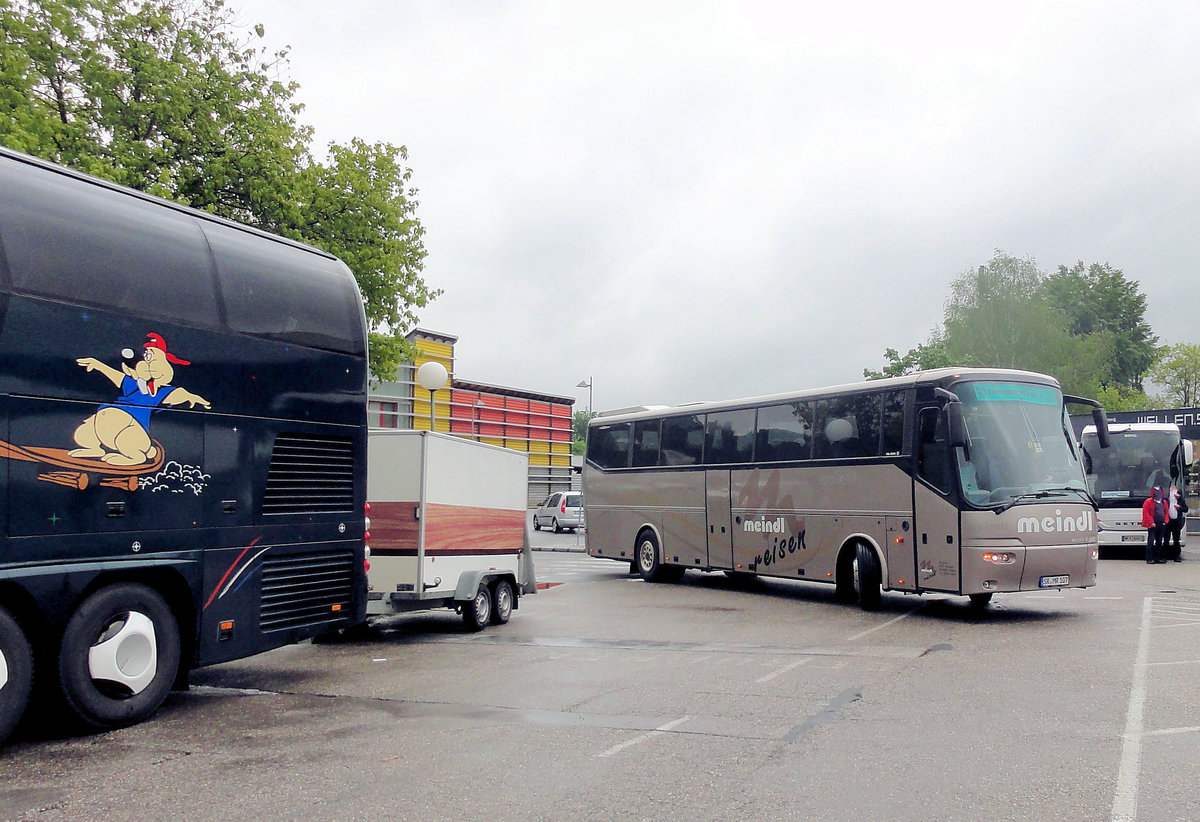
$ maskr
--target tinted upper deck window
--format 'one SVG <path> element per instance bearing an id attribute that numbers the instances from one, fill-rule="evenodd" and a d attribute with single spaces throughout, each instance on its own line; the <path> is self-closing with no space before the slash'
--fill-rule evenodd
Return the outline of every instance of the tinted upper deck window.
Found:
<path id="1" fill-rule="evenodd" d="M 219 223 L 209 223 L 203 227 L 212 247 L 226 308 L 226 319 L 232 331 L 358 355 L 365 352 L 365 336 L 358 293 L 352 277 L 338 260 Z"/>
<path id="2" fill-rule="evenodd" d="M 194 217 L 122 192 L 8 159 L 0 161 L 0 225 L 14 290 L 70 303 L 212 327 L 220 323 L 210 254 L 203 235 Z"/>

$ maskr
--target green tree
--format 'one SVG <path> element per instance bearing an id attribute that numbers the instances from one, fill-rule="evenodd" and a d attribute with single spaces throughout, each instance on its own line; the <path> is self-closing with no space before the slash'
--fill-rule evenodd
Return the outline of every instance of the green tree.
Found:
<path id="1" fill-rule="evenodd" d="M 1061 312 L 1068 320 L 1068 331 L 1075 336 L 1111 336 L 1111 357 L 1107 374 L 1103 380 L 1105 386 L 1115 384 L 1141 392 L 1143 379 L 1155 359 L 1157 339 L 1145 319 L 1146 299 L 1137 283 L 1129 281 L 1122 272 L 1106 264 L 1094 263 L 1087 267 L 1080 261 L 1070 268 L 1062 266 L 1042 283 L 1041 290 L 1047 301 Z"/>
<path id="2" fill-rule="evenodd" d="M 880 370 L 863 369 L 863 377 L 870 380 L 901 376 L 920 371 L 952 365 L 943 340 L 938 336 L 939 332 L 935 330 L 927 343 L 920 343 L 902 356 L 893 348 L 886 349 L 884 356 L 888 363 Z"/>
<path id="3" fill-rule="evenodd" d="M 941 328 L 935 329 L 927 343 L 920 344 L 902 357 L 892 348 L 884 354 L 889 363 L 880 371 L 863 370 L 867 378 L 902 375 L 917 370 L 950 365 L 1019 368 L 1055 375 L 1066 392 L 1095 397 L 1103 388 L 1113 354 L 1114 337 L 1101 332 L 1071 334 L 1069 317 L 1044 298 L 1043 287 L 1047 278 L 1031 258 L 1019 258 L 998 250 L 988 263 L 968 271 L 953 280 Z"/>
<path id="4" fill-rule="evenodd" d="M 1100 402 L 1107 411 L 1113 412 L 1136 411 L 1148 410 L 1155 407 L 1153 402 L 1143 391 L 1116 384 L 1112 384 L 1102 388 L 1092 397 Z"/>
<path id="5" fill-rule="evenodd" d="M 951 283 L 951 295 L 945 306 L 944 341 L 947 353 L 953 362 L 965 365 L 1021 368 L 1044 370 L 1047 364 L 1055 361 L 1069 336 L 1064 318 L 1055 309 L 1034 298 L 1045 278 L 1031 258 L 1021 259 L 998 251 L 987 264 L 959 276 Z"/>
<path id="6" fill-rule="evenodd" d="M 1095 397 L 1103 386 L 1113 354 L 1111 337 L 1101 333 L 1072 335 L 1068 316 L 1042 297 L 1042 288 L 1046 278 L 1031 258 L 1017 258 L 998 250 L 989 263 L 963 274 L 952 283 L 951 297 L 946 306 L 944 336 L 947 354 L 953 362 L 965 365 L 1018 368 L 1050 374 L 1058 379 L 1066 393 Z"/>
<path id="7" fill-rule="evenodd" d="M 585 449 L 588 423 L 592 419 L 598 416 L 597 412 L 582 411 L 576 410 L 573 415 L 572 424 L 573 434 L 572 453 L 578 455 L 582 455 Z"/>
<path id="8" fill-rule="evenodd" d="M 1200 406 L 1200 345 L 1180 343 L 1162 347 L 1159 352 L 1158 358 L 1149 372 L 1150 379 L 1165 389 L 1163 400 L 1166 405 L 1189 408 Z"/>
<path id="9" fill-rule="evenodd" d="M 380 379 L 391 379 L 400 361 L 413 355 L 403 334 L 416 320 L 415 311 L 441 292 L 429 289 L 420 276 L 425 254 L 405 148 L 385 143 L 330 145 L 327 163 L 316 162 L 310 152 L 312 130 L 298 121 L 302 107 L 293 100 L 298 85 L 278 78 L 287 67 L 287 50 L 272 51 L 263 45 L 263 27 L 244 30 L 221 0 L 0 0 L 0 141 L 16 149 L 261 228 L 323 247 L 343 258 L 359 280 L 371 329 L 372 373 Z"/>

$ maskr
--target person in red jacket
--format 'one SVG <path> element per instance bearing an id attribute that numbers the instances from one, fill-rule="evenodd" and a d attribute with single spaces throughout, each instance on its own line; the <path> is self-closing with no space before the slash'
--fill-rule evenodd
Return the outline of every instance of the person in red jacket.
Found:
<path id="1" fill-rule="evenodd" d="M 1146 564 L 1165 564 L 1162 551 L 1166 526 L 1168 519 L 1168 504 L 1162 487 L 1155 485 L 1152 490 L 1151 496 L 1144 501 L 1142 508 L 1142 527 L 1147 528 Z"/>

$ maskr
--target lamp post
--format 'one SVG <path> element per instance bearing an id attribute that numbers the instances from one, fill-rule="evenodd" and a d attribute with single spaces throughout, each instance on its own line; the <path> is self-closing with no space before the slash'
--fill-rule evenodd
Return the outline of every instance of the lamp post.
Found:
<path id="1" fill-rule="evenodd" d="M 431 432 L 435 430 L 434 412 L 435 392 L 446 385 L 448 374 L 447 369 L 440 363 L 433 361 L 427 361 L 418 368 L 416 374 L 416 382 L 430 392 L 430 428 Z"/>
<path id="2" fill-rule="evenodd" d="M 589 377 L 586 381 L 582 381 L 577 384 L 577 387 L 582 388 L 587 388 L 589 392 L 589 397 L 587 409 L 589 416 L 592 410 L 592 392 L 593 378 Z"/>

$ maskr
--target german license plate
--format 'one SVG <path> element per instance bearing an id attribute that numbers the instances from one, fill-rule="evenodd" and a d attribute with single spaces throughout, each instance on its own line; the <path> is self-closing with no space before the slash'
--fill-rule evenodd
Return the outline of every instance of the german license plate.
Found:
<path id="1" fill-rule="evenodd" d="M 1039 581 L 1040 588 L 1059 587 L 1068 585 L 1070 580 L 1069 575 L 1055 575 L 1051 576 L 1042 576 Z"/>
<path id="2" fill-rule="evenodd" d="M 1121 539 L 1123 543 L 1144 543 L 1146 539 L 1145 535 L 1135 534 L 1128 534 L 1124 535 L 1123 534 Z"/>

